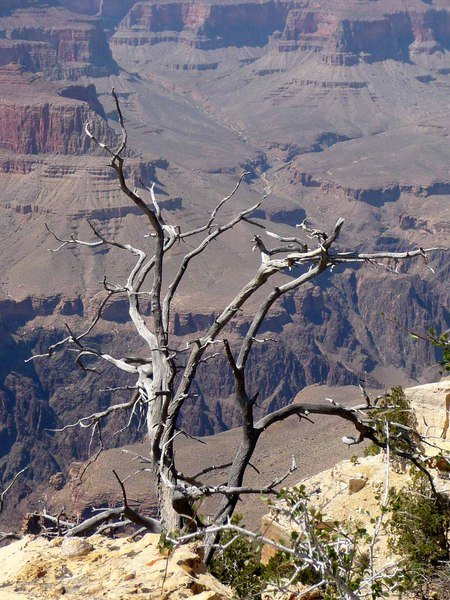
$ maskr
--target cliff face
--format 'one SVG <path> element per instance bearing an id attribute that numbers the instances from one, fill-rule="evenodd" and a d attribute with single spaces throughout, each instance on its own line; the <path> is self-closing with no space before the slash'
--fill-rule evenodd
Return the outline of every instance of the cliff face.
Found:
<path id="1" fill-rule="evenodd" d="M 18 9 L 29 8 L 35 8 L 40 5 L 48 6 L 57 5 L 59 0 L 46 0 L 43 2 L 40 0 L 3 0 L 0 7 L 0 17 L 7 15 Z"/>
<path id="2" fill-rule="evenodd" d="M 0 39 L 0 67 L 12 63 L 19 64 L 29 71 L 48 71 L 54 69 L 57 64 L 57 59 L 56 52 L 50 43 L 42 42 L 29 42 L 22 40 L 16 40 Z"/>
<path id="3" fill-rule="evenodd" d="M 53 90 L 53 94 L 44 86 L 37 87 L 30 84 L 24 76 L 21 67 L 9 66 L 0 70 L 0 148 L 16 154 L 33 155 L 42 153 L 69 154 L 81 154 L 86 152 L 92 145 L 84 130 L 85 122 L 92 121 L 96 133 L 103 139 L 113 141 L 114 136 L 109 129 L 104 118 L 104 111 L 98 100 L 95 85 L 68 85 Z"/>
<path id="4" fill-rule="evenodd" d="M 117 68 L 114 62 L 104 33 L 97 22 L 80 17 L 75 18 L 74 14 L 57 7 L 45 7 L 21 8 L 0 19 L 0 65 L 11 59 L 31 71 L 44 71 L 54 79 L 73 79 L 83 76 L 99 76 L 116 72 Z"/>
<path id="5" fill-rule="evenodd" d="M 303 2 L 269 0 L 261 2 L 177 2 L 163 3 L 155 1 L 136 2 L 120 24 L 118 33 L 112 38 L 115 44 L 137 44 L 154 43 L 165 40 L 178 40 L 198 48 L 209 49 L 231 46 L 263 46 L 276 39 L 280 52 L 296 50 L 312 50 L 323 54 L 326 61 L 328 55 L 340 54 L 340 64 L 353 64 L 359 61 L 373 62 L 388 59 L 408 61 L 412 52 L 434 52 L 448 46 L 450 33 L 448 11 L 435 8 L 424 10 L 424 4 L 417 0 L 408 12 L 396 9 L 395 2 L 382 9 L 376 3 L 368 16 L 368 2 L 354 3 L 346 10 L 345 4 L 331 5 L 327 2 Z"/>
<path id="6" fill-rule="evenodd" d="M 182 32 L 188 36 L 194 36 L 191 42 L 194 46 L 205 49 L 218 48 L 231 45 L 238 46 L 244 46 L 265 45 L 273 31 L 283 28 L 288 10 L 288 6 L 281 3 L 269 2 L 256 3 L 248 2 L 237 3 L 177 2 L 166 4 L 138 2 L 130 11 L 120 25 L 120 28 L 159 33 L 167 31 L 176 32 Z"/>
<path id="7" fill-rule="evenodd" d="M 130 9 L 138 0 L 81 0 L 75 4 L 70 0 L 59 0 L 59 5 L 63 6 L 72 12 L 101 17 L 108 27 L 113 27 L 117 25 L 128 12 Z"/>
<path id="8" fill-rule="evenodd" d="M 115 72 L 116 68 L 105 35 L 98 22 L 77 16 L 57 6 L 57 2 L 42 3 L 22 1 L 3 4 L 0 16 L 0 104 L 1 108 L 0 127 L 0 148 L 6 153 L 1 160 L 1 171 L 9 173 L 29 173 L 35 161 L 25 155 L 51 154 L 80 155 L 92 147 L 84 132 L 84 126 L 87 121 L 92 121 L 95 132 L 105 141 L 114 142 L 115 138 L 106 125 L 104 110 L 98 100 L 94 84 L 70 85 L 63 83 L 56 87 L 51 81 L 78 79 L 82 75 L 98 76 Z M 28 76 L 29 72 L 37 74 L 41 81 L 35 85 Z"/>
<path id="9" fill-rule="evenodd" d="M 416 53 L 431 53 L 442 50 L 448 46 L 450 35 L 450 23 L 448 11 L 431 10 L 424 13 L 395 13 L 377 21 L 353 22 L 346 20 L 341 23 L 337 38 L 336 50 L 341 51 L 362 54 L 367 61 L 392 59 L 407 61 Z"/>
<path id="10" fill-rule="evenodd" d="M 110 29 L 120 24 L 113 38 L 113 45 L 156 43 L 163 40 L 177 40 L 197 48 L 208 49 L 229 47 L 262 46 L 274 41 L 281 52 L 297 50 L 312 50 L 323 55 L 323 60 L 332 60 L 339 64 L 350 65 L 360 61 L 370 62 L 388 59 L 407 61 L 416 53 L 432 53 L 449 48 L 450 25 L 448 11 L 438 4 L 432 7 L 418 0 L 414 1 L 407 12 L 394 2 L 382 6 L 372 2 L 354 2 L 349 6 L 321 1 L 303 2 L 292 0 L 267 0 L 260 2 L 203 2 L 181 1 L 165 2 L 128 0 L 127 2 L 90 0 L 83 0 L 75 6 L 63 0 L 60 4 L 70 10 L 92 17 L 75 19 L 73 13 L 55 6 L 38 7 L 34 2 L 9 1 L 0 14 L 0 39 L 0 63 L 10 57 L 17 58 L 31 70 L 52 70 L 52 76 L 76 78 L 82 75 L 96 76 L 106 74 L 116 69 L 104 34 L 96 17 Z M 22 40 L 20 44 L 4 40 Z"/>
<path id="11" fill-rule="evenodd" d="M 0 105 L 0 148 L 6 149 L 16 153 L 29 154 L 53 153 L 58 154 L 81 154 L 85 152 L 91 147 L 91 143 L 84 133 L 84 125 L 92 116 L 89 107 L 81 104 L 77 106 L 69 104 L 57 104 L 57 102 L 45 102 L 31 105 L 25 104 L 18 106 L 17 102 L 1 100 Z M 105 133 L 106 127 L 99 127 L 101 134 Z"/>

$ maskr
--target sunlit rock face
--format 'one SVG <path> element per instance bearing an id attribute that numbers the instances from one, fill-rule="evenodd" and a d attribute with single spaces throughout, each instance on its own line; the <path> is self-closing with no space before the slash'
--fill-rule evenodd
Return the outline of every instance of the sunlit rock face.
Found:
<path id="1" fill-rule="evenodd" d="M 31 535 L 4 548 L 0 548 L 0 555 L 3 567 L 0 579 L 4 598 L 48 597 L 50 587 L 52 595 L 64 595 L 71 600 L 84 595 L 112 600 L 143 596 L 149 599 L 160 599 L 162 588 L 167 598 L 206 598 L 224 600 L 233 598 L 232 590 L 208 573 L 202 560 L 200 550 L 194 545 L 185 546 L 177 550 L 170 558 L 161 553 L 158 543 L 160 535 L 148 534 L 136 543 L 129 538 L 111 541 L 99 534 L 89 538 L 89 542 L 81 538 L 57 538 L 51 541 Z M 69 568 L 74 577 L 65 576 Z"/>
<path id="2" fill-rule="evenodd" d="M 342 524 L 350 524 L 357 514 L 371 535 L 382 511 L 381 499 L 386 492 L 386 488 L 398 490 L 411 486 L 411 477 L 408 468 L 399 462 L 393 462 L 391 455 L 389 465 L 384 452 L 374 456 L 356 457 L 338 463 L 332 468 L 298 482 L 305 487 L 312 507 L 322 511 L 324 523 L 338 521 Z M 442 381 L 405 389 L 405 395 L 410 405 L 412 418 L 416 421 L 417 430 L 430 444 L 423 444 L 423 452 L 430 457 L 428 462 L 429 470 L 437 490 L 445 496 L 449 497 L 448 476 L 449 466 L 442 453 L 447 454 L 450 447 L 450 437 L 448 431 L 448 412 L 450 401 L 450 378 Z M 279 542 L 289 538 L 293 527 L 292 521 L 285 515 L 275 516 L 278 511 L 273 511 L 262 518 L 262 530 L 269 539 Z M 380 534 L 376 540 L 374 556 L 379 569 L 392 560 L 392 549 L 388 545 L 389 529 L 385 524 L 389 521 L 385 519 L 380 522 Z M 262 552 L 263 561 L 268 561 L 275 552 L 271 546 L 267 545 Z M 363 506 L 364 513 L 359 512 Z M 284 505 L 282 500 L 278 506 Z"/>
<path id="3" fill-rule="evenodd" d="M 429 436 L 432 443 L 424 447 L 424 452 L 429 455 L 434 456 L 442 452 L 447 453 L 450 449 L 450 428 L 449 424 L 450 412 L 450 379 L 446 378 L 440 382 L 408 388 L 406 394 L 416 417 L 417 425 L 417 429 L 422 436 Z"/>

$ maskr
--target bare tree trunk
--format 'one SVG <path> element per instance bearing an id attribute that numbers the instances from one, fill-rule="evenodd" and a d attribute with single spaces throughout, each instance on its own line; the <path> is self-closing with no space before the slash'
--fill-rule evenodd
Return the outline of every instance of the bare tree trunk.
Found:
<path id="1" fill-rule="evenodd" d="M 153 355 L 160 355 L 154 358 L 153 389 L 153 399 L 149 402 L 147 410 L 147 428 L 150 447 L 150 454 L 153 460 L 153 468 L 156 484 L 156 494 L 161 521 L 165 531 L 172 532 L 180 529 L 182 520 L 175 508 L 175 490 L 176 479 L 173 472 L 172 447 L 172 440 L 161 447 L 162 439 L 164 430 L 163 426 L 167 416 L 167 407 L 172 397 L 173 377 L 173 369 L 166 356 L 161 356 L 162 352 L 156 351 Z"/>
<path id="2" fill-rule="evenodd" d="M 227 485 L 230 488 L 238 488 L 242 486 L 245 473 L 256 447 L 259 436 L 260 435 L 253 427 L 252 430 L 244 433 L 243 439 L 230 469 Z M 229 522 L 233 514 L 240 496 L 238 492 L 237 494 L 224 495 L 222 499 L 219 507 L 213 518 L 213 522 L 219 526 L 224 525 Z M 217 533 L 208 533 L 205 537 L 205 548 L 204 559 L 207 565 L 210 561 L 214 553 L 214 546 L 219 536 Z"/>

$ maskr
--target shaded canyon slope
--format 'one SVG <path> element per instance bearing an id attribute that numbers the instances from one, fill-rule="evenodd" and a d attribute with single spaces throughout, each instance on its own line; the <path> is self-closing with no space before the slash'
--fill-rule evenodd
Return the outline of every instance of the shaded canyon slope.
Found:
<path id="1" fill-rule="evenodd" d="M 50 253 L 59 244 L 48 234 L 44 223 L 63 236 L 90 237 L 86 219 L 94 219 L 109 236 L 144 247 L 149 243 L 144 223 L 122 195 L 105 156 L 91 145 L 83 132 L 88 120 L 98 136 L 113 145 L 117 140 L 117 124 L 109 89 L 116 86 L 131 139 L 126 173 L 134 185 L 154 180 L 167 221 L 185 227 L 199 224 L 221 197 L 230 192 L 243 168 L 251 172 L 227 213 L 251 205 L 270 187 L 271 192 L 256 218 L 270 220 L 272 231 L 287 235 L 305 216 L 312 226 L 330 228 L 340 215 L 346 219 L 340 248 L 397 249 L 445 244 L 448 239 L 450 183 L 449 163 L 450 11 L 448 0 L 261 0 L 189 1 L 79 0 L 74 8 L 69 0 L 3 0 L 0 7 L 0 262 L 0 481 L 6 481 L 25 464 L 32 463 L 20 496 L 58 470 L 86 457 L 89 441 L 87 432 L 55 435 L 44 432 L 108 405 L 113 399 L 101 389 L 125 383 L 107 369 L 101 377 L 76 370 L 71 354 L 57 354 L 50 360 L 24 363 L 29 354 L 40 352 L 65 335 L 65 322 L 78 333 L 99 304 L 104 274 L 119 283 L 131 265 L 124 253 L 82 249 Z M 318 382 L 333 385 L 355 384 L 363 375 L 373 387 L 433 378 L 434 353 L 382 317 L 383 311 L 409 329 L 443 328 L 448 317 L 448 259 L 440 254 L 427 265 L 417 262 L 394 274 L 372 265 L 327 275 L 276 306 L 267 319 L 266 335 L 277 340 L 254 350 L 250 385 L 259 392 L 263 410 L 289 403 L 301 387 Z M 188 275 L 178 306 L 173 330 L 183 344 L 214 319 L 224 300 L 232 297 L 258 265 L 258 256 L 250 251 L 254 232 L 244 223 L 209 250 Z M 213 368 L 199 372 L 197 394 L 183 415 L 184 425 L 198 435 L 210 434 L 238 424 L 226 360 L 219 357 Z M 112 354 L 145 352 L 129 325 L 123 303 L 111 303 L 91 342 L 106 345 Z M 105 442 L 115 445 L 139 440 L 144 432 L 112 434 L 124 424 L 118 420 L 105 427 Z M 234 343 L 245 332 L 251 307 L 232 322 L 228 338 Z M 168 269 L 172 273 L 186 248 L 176 246 Z"/>

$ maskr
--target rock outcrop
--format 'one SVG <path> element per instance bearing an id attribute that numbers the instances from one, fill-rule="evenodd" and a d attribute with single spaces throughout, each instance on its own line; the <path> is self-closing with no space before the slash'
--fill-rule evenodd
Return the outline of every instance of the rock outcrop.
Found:
<path id="1" fill-rule="evenodd" d="M 371 536 L 382 509 L 381 499 L 385 495 L 386 485 L 397 490 L 410 485 L 411 481 L 407 469 L 399 465 L 390 465 L 388 477 L 385 454 L 379 454 L 374 456 L 360 457 L 340 462 L 332 468 L 301 481 L 309 498 L 310 506 L 320 510 L 324 515 L 324 522 L 337 521 L 354 525 L 361 523 Z M 428 436 L 430 444 L 422 446 L 425 453 L 431 456 L 450 451 L 450 439 L 448 428 L 450 393 L 450 379 L 439 382 L 405 389 L 405 393 L 417 422 L 417 430 L 424 436 Z M 292 529 L 292 521 L 277 512 L 262 517 L 262 530 L 267 538 L 274 541 L 289 540 Z M 374 547 L 377 569 L 392 561 L 392 552 L 387 545 L 387 534 L 384 527 L 385 519 Z M 430 471 L 434 477 L 436 489 L 450 497 L 450 483 L 448 477 L 448 463 L 445 469 L 438 463 L 430 461 Z M 276 551 L 268 544 L 264 549 L 263 560 L 267 561 Z"/>
<path id="2" fill-rule="evenodd" d="M 414 412 L 417 423 L 417 429 L 420 434 L 424 436 L 429 436 L 430 444 L 423 447 L 426 454 L 433 456 L 441 452 L 450 453 L 450 429 L 449 425 L 450 415 L 450 378 L 445 378 L 441 382 L 428 384 L 406 389 L 405 393 L 411 407 Z"/>
<path id="3" fill-rule="evenodd" d="M 137 598 L 144 600 L 180 599 L 193 597 L 199 600 L 224 600 L 233 598 L 231 590 L 220 583 L 206 571 L 198 548 L 192 545 L 180 548 L 170 555 L 166 552 L 161 552 L 158 545 L 159 535 L 147 534 L 137 542 L 124 538 L 111 540 L 99 535 L 89 538 L 89 542 L 79 538 L 56 538 L 51 541 L 43 538 L 29 536 L 0 549 L 0 559 L 2 566 L 0 574 L 1 600 L 64 598 L 78 600 L 82 597 L 95 599 L 122 600 Z"/>
<path id="4" fill-rule="evenodd" d="M 416 0 L 407 13 L 392 1 L 382 7 L 377 4 L 366 2 L 354 2 L 349 6 L 344 4 L 331 7 L 329 2 L 298 2 L 290 0 L 254 2 L 219 2 L 212 0 L 200 3 L 175 1 L 163 4 L 157 0 L 149 0 L 135 3 L 121 22 L 118 31 L 113 38 L 112 43 L 137 45 L 171 41 L 178 41 L 203 50 L 208 50 L 231 46 L 264 46 L 272 40 L 280 52 L 311 51 L 320 53 L 324 62 L 343 65 L 352 65 L 361 61 L 370 62 L 389 59 L 408 61 L 411 54 L 437 51 L 446 47 L 450 30 L 449 16 L 444 5 L 429 7 Z M 92 2 L 85 9 L 92 12 Z"/>
<path id="5" fill-rule="evenodd" d="M 310 506 L 322 512 L 324 516 L 324 522 L 332 523 L 336 521 L 353 526 L 363 525 L 371 536 L 381 511 L 380 500 L 385 488 L 386 476 L 386 465 L 383 455 L 370 456 L 352 461 L 348 460 L 340 462 L 334 467 L 315 476 L 301 481 L 309 498 Z M 263 517 L 261 528 L 267 538 L 276 541 L 289 540 L 292 529 L 292 523 L 288 517 L 276 516 L 270 513 Z M 386 532 L 382 529 L 376 543 L 374 554 L 377 559 L 377 569 L 393 557 L 387 547 Z M 406 473 L 390 469 L 389 485 L 398 489 L 407 485 L 410 480 Z M 262 559 L 266 561 L 277 552 L 268 544 L 264 549 Z"/>
<path id="6" fill-rule="evenodd" d="M 82 76 L 103 76 L 117 72 L 105 35 L 98 22 L 78 16 L 59 7 L 45 6 L 27 7 L 27 3 L 19 3 L 18 9 L 5 16 L 0 15 L 0 65 L 15 62 L 32 72 L 40 71 L 53 79 L 76 79 Z"/>

